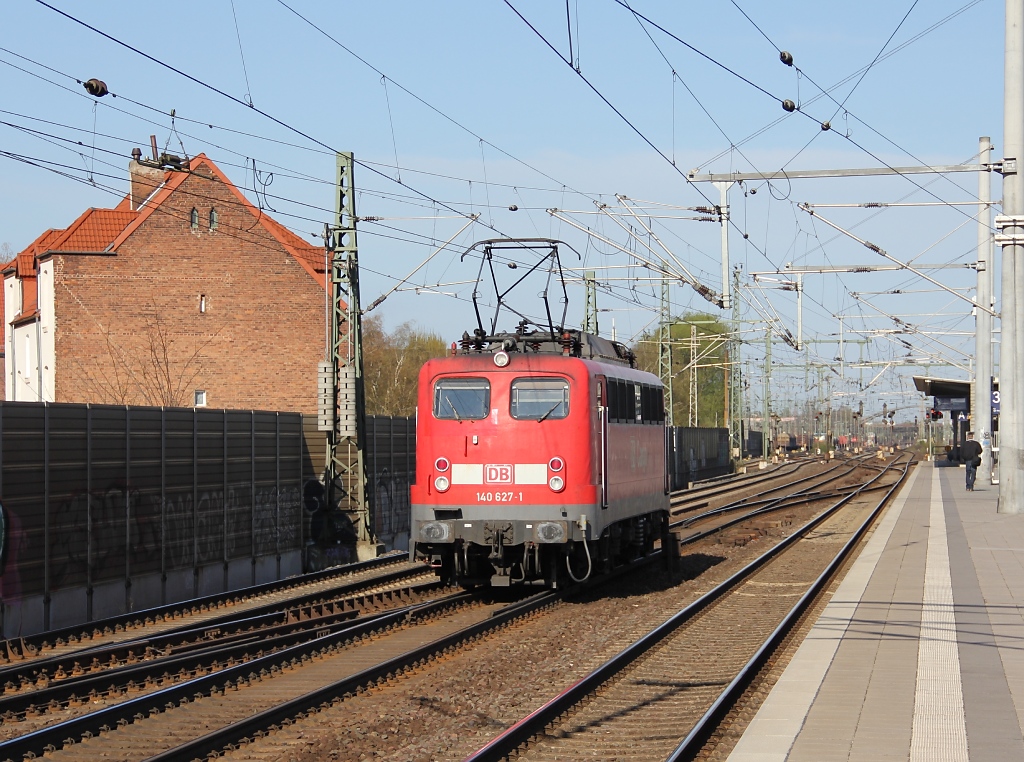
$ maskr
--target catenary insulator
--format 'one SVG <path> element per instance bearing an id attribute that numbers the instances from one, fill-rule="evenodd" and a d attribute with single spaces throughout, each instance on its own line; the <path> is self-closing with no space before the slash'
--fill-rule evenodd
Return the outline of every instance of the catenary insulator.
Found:
<path id="1" fill-rule="evenodd" d="M 82 84 L 88 93 L 96 97 L 102 97 L 108 94 L 108 89 L 104 82 L 95 78 L 92 78 Z"/>
<path id="2" fill-rule="evenodd" d="M 790 112 L 794 112 L 796 109 L 796 104 L 790 99 L 786 99 L 782 101 L 782 106 L 785 111 Z"/>

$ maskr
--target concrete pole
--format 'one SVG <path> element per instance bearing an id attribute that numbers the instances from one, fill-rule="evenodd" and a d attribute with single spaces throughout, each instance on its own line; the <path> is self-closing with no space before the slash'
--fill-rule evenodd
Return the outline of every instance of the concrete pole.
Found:
<path id="1" fill-rule="evenodd" d="M 722 309 L 730 309 L 732 305 L 732 295 L 730 290 L 731 284 L 730 280 L 731 276 L 728 229 L 729 225 L 728 191 L 733 183 L 729 182 L 715 182 L 714 184 L 720 191 L 720 212 L 722 259 Z"/>
<path id="2" fill-rule="evenodd" d="M 766 328 L 765 350 L 764 388 L 763 409 L 762 439 L 763 445 L 762 460 L 768 461 L 770 445 L 769 424 L 771 411 L 770 404 L 771 364 L 771 330 Z"/>
<path id="3" fill-rule="evenodd" d="M 1003 228 L 1002 245 L 1002 284 L 1000 374 L 999 496 L 997 512 L 1007 514 L 1024 514 L 1024 477 L 1021 460 L 1020 404 L 1022 400 L 1019 387 L 1020 335 L 1018 324 L 1022 293 L 1021 282 L 1024 276 L 1020 265 L 1024 238 L 1024 182 L 1018 166 L 1024 159 L 1024 0 L 1005 0 L 1005 7 L 1003 206 L 1004 217 L 1008 218 Z"/>
<path id="4" fill-rule="evenodd" d="M 831 378 L 827 376 L 827 402 L 826 415 L 827 419 L 826 438 L 826 453 L 830 453 L 833 448 L 833 432 L 832 409 L 832 399 Z"/>
<path id="5" fill-rule="evenodd" d="M 740 270 L 737 266 L 733 273 L 732 319 L 730 349 L 731 370 L 730 374 L 731 394 L 730 392 L 731 414 L 730 437 L 733 456 L 740 459 L 747 444 L 743 440 L 742 422 L 744 417 L 744 409 L 743 370 L 741 364 L 741 341 L 740 337 L 741 321 L 739 298 L 740 278 Z"/>
<path id="6" fill-rule="evenodd" d="M 844 316 L 839 316 L 839 341 L 841 378 L 845 380 L 845 355 L 844 332 Z"/>
<path id="7" fill-rule="evenodd" d="M 797 351 L 803 349 L 803 340 L 802 336 L 803 330 L 803 321 L 802 317 L 803 313 L 803 274 L 798 272 L 796 281 L 797 297 Z"/>
<path id="8" fill-rule="evenodd" d="M 984 447 L 982 463 L 978 470 L 978 478 L 983 485 L 988 483 L 991 475 L 991 442 L 992 420 L 990 379 L 992 374 L 992 316 L 983 310 L 976 310 L 976 335 L 974 401 L 972 426 L 978 440 Z M 979 190 L 977 279 L 977 303 L 992 308 L 991 272 L 994 267 L 991 254 L 991 183 L 989 173 L 983 170 L 979 174 Z M 979 138 L 979 163 L 984 165 L 990 162 L 991 144 L 988 136 Z"/>
<path id="9" fill-rule="evenodd" d="M 690 370 L 688 404 L 688 425 L 693 428 L 698 427 L 697 382 L 698 349 L 697 332 L 697 325 L 690 323 Z"/>

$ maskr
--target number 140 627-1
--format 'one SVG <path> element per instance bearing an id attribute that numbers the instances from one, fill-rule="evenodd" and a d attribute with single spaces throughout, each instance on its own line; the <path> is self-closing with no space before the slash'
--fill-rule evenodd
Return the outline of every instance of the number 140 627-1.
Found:
<path id="1" fill-rule="evenodd" d="M 476 498 L 478 502 L 522 502 L 522 492 L 508 492 L 500 491 L 498 492 L 476 492 Z"/>

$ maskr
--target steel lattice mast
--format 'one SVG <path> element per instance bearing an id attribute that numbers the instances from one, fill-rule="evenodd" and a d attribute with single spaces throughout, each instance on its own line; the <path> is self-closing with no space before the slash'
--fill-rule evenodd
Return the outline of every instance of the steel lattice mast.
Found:
<path id="1" fill-rule="evenodd" d="M 360 558 L 377 556 L 372 512 L 367 495 L 364 453 L 366 434 L 363 363 L 354 180 L 353 176 L 354 162 L 352 154 L 338 152 L 336 163 L 336 222 L 327 232 L 325 244 L 329 255 L 328 287 L 330 296 L 329 360 L 321 365 L 320 380 L 321 412 L 317 427 L 328 432 L 328 453 L 325 480 L 328 505 L 336 506 L 349 517 L 357 534 L 357 550 Z"/>

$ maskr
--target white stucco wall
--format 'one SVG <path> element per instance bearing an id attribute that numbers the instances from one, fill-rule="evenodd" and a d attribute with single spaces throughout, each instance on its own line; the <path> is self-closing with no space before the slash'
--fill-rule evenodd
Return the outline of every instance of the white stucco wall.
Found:
<path id="1" fill-rule="evenodd" d="M 55 309 L 54 264 L 53 259 L 39 263 L 38 288 L 38 298 L 40 317 L 40 333 L 39 350 L 41 355 L 42 367 L 43 400 L 50 402 L 55 401 Z"/>
<path id="2" fill-rule="evenodd" d="M 4 282 L 5 294 L 4 324 L 5 328 L 5 387 L 6 399 L 10 401 L 54 401 L 55 384 L 54 299 L 53 261 L 41 262 L 37 281 L 39 317 L 34 321 L 13 328 L 10 323 L 20 315 L 22 307 L 21 283 L 14 275 L 6 277 Z"/>
<path id="3" fill-rule="evenodd" d="M 5 381 L 5 400 L 12 400 L 16 398 L 14 393 L 15 355 L 13 341 L 13 330 L 10 323 L 21 310 L 21 294 L 18 279 L 13 274 L 4 278 L 4 319 L 5 369 L 4 375 Z"/>

